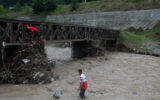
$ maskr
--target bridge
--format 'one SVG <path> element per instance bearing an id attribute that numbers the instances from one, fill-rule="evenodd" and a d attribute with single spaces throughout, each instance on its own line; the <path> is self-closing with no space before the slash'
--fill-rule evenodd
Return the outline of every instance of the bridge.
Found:
<path id="1" fill-rule="evenodd" d="M 25 25 L 34 26 L 38 28 L 41 40 L 42 39 L 48 41 L 59 42 L 63 42 L 68 41 L 73 42 L 73 47 L 75 47 L 74 51 L 85 47 L 86 41 L 93 41 L 97 40 L 106 41 L 111 40 L 116 41 L 119 34 L 119 30 L 105 29 L 98 27 L 93 27 L 77 25 L 72 24 L 56 23 L 39 22 L 33 21 L 16 20 L 10 19 L 4 19 L 0 18 L 0 41 L 1 59 L 4 59 L 3 55 L 5 51 L 4 48 L 5 47 L 23 45 L 27 45 L 31 44 L 31 38 L 32 40 L 31 33 L 27 31 L 26 32 Z M 78 46 L 78 49 L 77 48 Z"/>

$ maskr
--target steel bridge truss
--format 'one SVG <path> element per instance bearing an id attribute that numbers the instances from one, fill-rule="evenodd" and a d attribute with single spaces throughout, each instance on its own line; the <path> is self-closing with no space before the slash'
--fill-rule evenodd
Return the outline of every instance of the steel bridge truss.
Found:
<path id="1" fill-rule="evenodd" d="M 0 19 L 0 41 L 1 45 L 0 46 L 2 46 L 4 41 L 6 44 L 7 45 L 16 45 L 25 43 L 29 43 L 31 41 L 32 37 L 31 33 L 25 29 L 24 25 L 34 26 L 38 28 L 40 37 L 43 39 L 45 39 L 47 41 L 63 41 L 67 40 L 72 41 L 91 40 L 112 40 L 116 39 L 119 34 L 119 32 L 118 30 L 104 29 L 95 27 L 91 27 L 76 25 L 70 24 L 52 23 L 39 22 L 29 21 L 14 20 L 8 19 Z"/>

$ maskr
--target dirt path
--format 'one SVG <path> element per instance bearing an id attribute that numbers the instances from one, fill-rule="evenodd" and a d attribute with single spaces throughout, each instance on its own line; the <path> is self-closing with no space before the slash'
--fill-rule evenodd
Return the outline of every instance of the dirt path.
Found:
<path id="1" fill-rule="evenodd" d="M 81 59 L 83 60 L 72 61 L 60 66 L 56 66 L 55 70 L 58 75 L 61 76 L 59 80 L 55 81 L 51 84 L 45 85 L 1 85 L 0 88 L 0 100 L 55 100 L 51 98 L 56 89 L 57 90 L 62 90 L 63 92 L 62 96 L 59 100 L 79 100 L 77 88 L 79 84 L 78 76 L 77 71 L 80 68 L 82 68 L 86 74 L 88 81 L 89 87 L 86 93 L 87 97 L 86 100 L 159 100 L 160 98 L 160 58 L 151 56 L 142 55 L 116 52 L 117 53 L 107 53 L 105 57 L 89 58 Z"/>

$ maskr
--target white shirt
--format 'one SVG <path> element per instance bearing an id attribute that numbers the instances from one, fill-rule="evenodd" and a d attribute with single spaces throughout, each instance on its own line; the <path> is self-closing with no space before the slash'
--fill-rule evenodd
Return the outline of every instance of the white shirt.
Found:
<path id="1" fill-rule="evenodd" d="M 86 82 L 87 80 L 86 81 L 86 76 L 82 73 L 80 76 L 80 82 Z"/>

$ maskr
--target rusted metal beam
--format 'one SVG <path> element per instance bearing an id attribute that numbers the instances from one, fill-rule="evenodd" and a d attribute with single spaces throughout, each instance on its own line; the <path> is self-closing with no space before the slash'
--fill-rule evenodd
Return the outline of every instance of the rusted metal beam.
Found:
<path id="1" fill-rule="evenodd" d="M 52 43 L 57 42 L 69 42 L 82 41 L 86 41 L 86 39 L 73 39 L 71 40 L 57 40 L 47 41 L 50 42 L 54 42 Z"/>
<path id="2" fill-rule="evenodd" d="M 25 45 L 31 45 L 31 43 L 6 43 L 5 46 L 17 46 L 20 45 L 18 46 Z"/>

